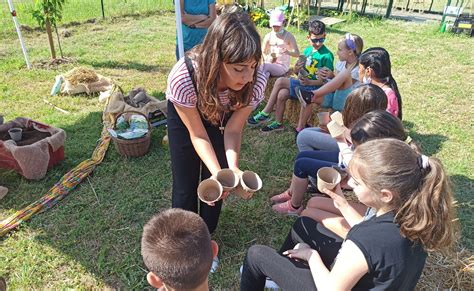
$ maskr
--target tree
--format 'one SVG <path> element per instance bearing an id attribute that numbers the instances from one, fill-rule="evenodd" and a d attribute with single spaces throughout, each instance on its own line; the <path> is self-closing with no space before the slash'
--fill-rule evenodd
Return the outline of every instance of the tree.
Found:
<path id="1" fill-rule="evenodd" d="M 37 20 L 41 28 L 45 28 L 47 33 L 50 49 L 52 59 L 56 59 L 56 53 L 53 40 L 51 27 L 53 26 L 56 27 L 56 23 L 62 19 L 62 11 L 63 5 L 66 0 L 35 0 L 35 7 L 32 13 L 33 18 Z"/>

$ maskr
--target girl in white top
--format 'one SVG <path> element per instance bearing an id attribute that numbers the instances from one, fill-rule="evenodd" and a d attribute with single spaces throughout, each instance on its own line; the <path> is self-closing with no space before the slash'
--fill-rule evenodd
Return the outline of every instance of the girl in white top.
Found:
<path id="1" fill-rule="evenodd" d="M 290 67 L 290 56 L 297 57 L 299 56 L 299 50 L 294 36 L 289 32 L 284 29 L 283 24 L 285 20 L 284 13 L 278 9 L 272 11 L 270 18 L 270 24 L 272 31 L 265 35 L 262 46 L 264 57 L 264 61 L 263 70 L 267 79 L 271 76 L 274 77 L 279 77 L 285 75 L 288 71 Z"/>

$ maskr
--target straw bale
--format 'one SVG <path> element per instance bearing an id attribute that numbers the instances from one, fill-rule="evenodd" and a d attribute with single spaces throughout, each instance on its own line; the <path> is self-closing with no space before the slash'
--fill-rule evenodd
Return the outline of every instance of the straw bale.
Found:
<path id="1" fill-rule="evenodd" d="M 284 115 L 284 120 L 288 120 L 288 121 L 291 125 L 296 127 L 298 123 L 299 116 L 301 105 L 299 101 L 290 99 L 286 101 L 286 105 Z M 320 107 L 316 105 L 313 105 L 313 113 L 310 117 L 308 124 L 313 125 L 311 126 L 316 126 L 318 125 L 317 114 L 320 110 Z"/>
<path id="2" fill-rule="evenodd" d="M 89 69 L 81 67 L 78 67 L 73 69 L 65 74 L 64 73 L 64 78 L 69 81 L 73 86 L 77 85 L 81 83 L 92 83 L 98 81 L 99 79 L 98 75 L 96 74 L 94 70 Z"/>
<path id="3" fill-rule="evenodd" d="M 449 289 L 458 290 L 473 290 L 474 286 L 474 256 L 470 251 L 459 246 L 451 251 L 444 254 L 440 252 L 435 252 L 429 253 L 422 275 L 417 285 L 417 290 L 445 290 Z"/>

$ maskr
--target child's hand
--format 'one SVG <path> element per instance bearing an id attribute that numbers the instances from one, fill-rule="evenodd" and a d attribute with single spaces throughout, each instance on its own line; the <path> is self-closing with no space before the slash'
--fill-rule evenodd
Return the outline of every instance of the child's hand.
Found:
<path id="1" fill-rule="evenodd" d="M 318 79 L 320 75 L 323 79 L 330 79 L 334 77 L 334 75 L 332 71 L 328 68 L 327 67 L 323 67 L 318 69 Z"/>
<path id="2" fill-rule="evenodd" d="M 322 192 L 326 194 L 332 198 L 333 200 L 334 206 L 338 209 L 342 208 L 348 205 L 348 203 L 343 193 L 339 184 L 336 187 L 334 192 L 330 190 L 324 188 Z"/>
<path id="3" fill-rule="evenodd" d="M 311 257 L 311 256 L 315 255 L 319 256 L 319 253 L 315 250 L 311 249 L 308 245 L 308 247 L 301 248 L 289 250 L 283 252 L 283 255 L 293 259 L 300 259 L 305 261 L 309 261 Z"/>
<path id="4" fill-rule="evenodd" d="M 306 77 L 302 77 L 298 79 L 300 80 L 300 83 L 301 85 L 305 86 L 309 86 L 311 85 L 311 81 L 313 81 Z"/>

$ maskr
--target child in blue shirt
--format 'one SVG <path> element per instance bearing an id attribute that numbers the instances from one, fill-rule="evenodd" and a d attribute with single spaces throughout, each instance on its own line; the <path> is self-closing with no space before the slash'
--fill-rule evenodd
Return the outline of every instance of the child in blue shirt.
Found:
<path id="1" fill-rule="evenodd" d="M 294 68 L 298 73 L 298 79 L 282 77 L 275 82 L 272 92 L 267 104 L 264 109 L 248 119 L 248 125 L 257 125 L 268 120 L 273 109 L 276 104 L 275 120 L 271 123 L 261 129 L 262 132 L 269 132 L 283 130 L 284 126 L 282 124 L 283 115 L 285 108 L 286 100 L 290 98 L 294 99 L 298 99 L 295 91 L 295 87 L 299 87 L 303 90 L 314 90 L 323 85 L 326 79 L 333 75 L 334 65 L 334 56 L 324 44 L 326 39 L 325 24 L 318 20 L 314 20 L 309 23 L 309 33 L 307 38 L 311 45 L 304 50 L 304 57 L 300 57 Z M 301 109 L 297 131 L 303 129 L 311 113 L 311 107 L 307 106 Z"/>

